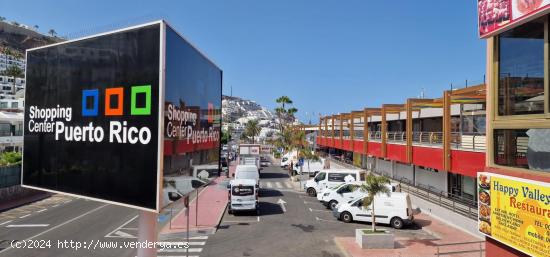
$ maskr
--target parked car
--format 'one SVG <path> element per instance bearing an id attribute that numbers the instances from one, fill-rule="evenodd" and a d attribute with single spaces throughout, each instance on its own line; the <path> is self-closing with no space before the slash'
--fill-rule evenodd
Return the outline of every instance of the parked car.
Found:
<path id="1" fill-rule="evenodd" d="M 357 181 L 355 182 L 349 182 L 324 190 L 322 194 L 317 194 L 317 199 L 322 203 L 328 208 L 332 209 L 337 208 L 338 204 L 348 202 L 350 201 L 366 195 L 366 193 L 360 189 L 361 185 L 365 182 L 361 181 Z M 397 183 L 388 183 L 387 185 L 388 189 L 392 192 L 401 192 L 401 186 Z"/>
<path id="2" fill-rule="evenodd" d="M 397 229 L 401 229 L 406 224 L 412 223 L 414 219 L 413 211 L 409 193 L 393 193 L 388 196 L 387 194 L 376 195 L 374 199 L 374 206 L 377 223 L 388 224 Z M 372 222 L 372 206 L 363 206 L 363 201 L 364 197 L 361 197 L 339 205 L 333 210 L 334 217 L 347 223 L 354 221 Z"/>
<path id="3" fill-rule="evenodd" d="M 237 211 L 254 211 L 259 212 L 259 188 L 256 187 L 256 181 L 253 179 L 235 179 L 230 181 L 228 185 L 229 193 L 229 202 L 228 213 L 232 214 Z"/>
<path id="4" fill-rule="evenodd" d="M 163 207 L 169 204 L 172 202 L 169 197 L 170 193 L 175 193 L 180 196 L 185 195 L 207 184 L 208 182 L 204 180 L 200 179 L 196 177 L 186 176 L 167 176 L 163 178 L 164 183 L 163 194 Z"/>
<path id="5" fill-rule="evenodd" d="M 308 195 L 313 197 L 317 196 L 318 193 L 322 193 L 325 189 L 340 185 L 346 182 L 346 176 L 351 176 L 354 181 L 365 181 L 366 172 L 362 170 L 356 169 L 324 169 L 319 172 L 314 178 L 309 180 L 304 184 L 304 188 Z"/>
<path id="6" fill-rule="evenodd" d="M 347 202 L 365 195 L 365 193 L 360 189 L 362 182 L 352 182 L 341 184 L 337 186 L 324 190 L 323 193 L 318 194 L 317 197 L 320 202 L 327 207 L 333 209 L 340 203 Z"/>
<path id="7" fill-rule="evenodd" d="M 267 167 L 271 165 L 271 163 L 266 157 L 262 156 L 260 158 L 260 163 L 261 167 Z"/>

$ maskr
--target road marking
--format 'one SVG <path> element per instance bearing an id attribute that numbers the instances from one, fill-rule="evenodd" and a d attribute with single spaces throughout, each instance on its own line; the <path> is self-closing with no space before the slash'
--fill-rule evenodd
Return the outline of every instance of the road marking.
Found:
<path id="1" fill-rule="evenodd" d="M 48 209 L 46 209 L 43 209 L 35 212 L 39 213 L 47 210 Z"/>
<path id="2" fill-rule="evenodd" d="M 260 218 L 261 217 L 257 216 L 257 222 L 260 222 Z"/>
<path id="3" fill-rule="evenodd" d="M 309 208 L 310 213 L 311 212 L 315 211 L 322 212 L 331 212 L 333 211 L 326 210 L 322 210 Z"/>
<path id="4" fill-rule="evenodd" d="M 48 224 L 13 224 L 15 225 L 11 225 L 5 226 L 8 228 L 25 227 L 46 227 L 50 225 Z"/>
<path id="5" fill-rule="evenodd" d="M 51 207 L 54 208 L 60 205 L 58 204 L 56 204 Z"/>
<path id="6" fill-rule="evenodd" d="M 119 236 L 119 237 L 126 238 L 136 238 L 136 237 L 132 235 L 122 231 L 119 230 L 113 233 Z"/>
<path id="7" fill-rule="evenodd" d="M 319 218 L 320 217 L 315 217 L 317 221 L 322 221 L 329 222 L 340 223 L 340 222 L 332 220 L 328 220 Z"/>
<path id="8" fill-rule="evenodd" d="M 286 202 L 280 198 L 279 199 L 277 202 L 281 207 L 284 213 L 285 211 L 286 213 L 286 208 L 285 206 Z"/>
<path id="9" fill-rule="evenodd" d="M 172 248 L 170 249 L 166 248 L 162 248 L 156 251 L 159 252 L 193 252 L 202 252 L 202 248 Z"/>
<path id="10" fill-rule="evenodd" d="M 135 216 L 129 220 L 124 223 L 120 226 L 115 229 L 106 235 L 105 237 L 113 237 L 112 234 L 114 234 L 124 227 L 125 226 L 134 220 L 139 216 L 137 215 Z M 127 234 L 127 233 L 122 232 L 122 233 Z"/>
<path id="11" fill-rule="evenodd" d="M 293 188 L 293 186 L 289 183 L 291 182 L 286 182 L 284 183 L 287 188 Z"/>
<path id="12" fill-rule="evenodd" d="M 283 187 L 281 183 L 282 182 L 275 182 L 277 188 L 282 188 Z"/>
<path id="13" fill-rule="evenodd" d="M 272 183 L 271 182 L 267 182 L 266 184 L 267 186 L 265 187 L 269 188 L 272 188 Z"/>
<path id="14" fill-rule="evenodd" d="M 31 215 L 32 214 L 28 214 L 24 215 L 18 218 L 22 218 L 20 219 L 27 217 Z"/>
<path id="15" fill-rule="evenodd" d="M 8 223 L 12 222 L 12 220 L 8 220 L 8 221 L 1 223 L 0 226 L 4 225 Z"/>
<path id="16" fill-rule="evenodd" d="M 28 238 L 23 241 L 28 241 L 54 230 L 60 227 L 79 219 L 92 213 L 104 207 L 109 205 L 110 204 L 105 204 L 100 206 L 85 213 L 66 221 L 53 227 L 46 230 Z M 6 252 L 11 249 L 14 249 L 10 246 L 8 246 L 8 247 L 2 250 L 0 250 L 0 253 L 2 253 Z"/>
<path id="17" fill-rule="evenodd" d="M 195 240 L 204 240 L 208 239 L 208 236 L 197 236 L 195 237 L 191 237 L 188 239 Z"/>

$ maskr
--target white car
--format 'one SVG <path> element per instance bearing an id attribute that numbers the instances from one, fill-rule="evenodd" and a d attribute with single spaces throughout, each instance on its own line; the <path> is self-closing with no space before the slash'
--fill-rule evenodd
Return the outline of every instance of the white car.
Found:
<path id="1" fill-rule="evenodd" d="M 301 166 L 300 167 L 299 163 L 295 163 L 293 168 L 296 173 L 300 175 L 303 174 L 308 174 L 312 176 L 324 169 L 324 160 L 315 161 L 311 160 L 304 160 L 303 165 Z"/>
<path id="2" fill-rule="evenodd" d="M 314 197 L 318 195 L 316 194 L 322 193 L 325 189 L 340 185 L 346 182 L 346 178 L 349 174 L 354 181 L 365 181 L 366 172 L 362 170 L 356 169 L 324 169 L 319 172 L 314 178 L 307 181 L 304 185 L 304 189 L 308 195 Z"/>
<path id="3" fill-rule="evenodd" d="M 397 229 L 401 229 L 405 224 L 410 223 L 414 220 L 413 211 L 409 194 L 407 193 L 397 193 L 397 192 L 389 195 L 383 194 L 375 196 L 374 201 L 374 207 L 377 223 L 388 224 Z M 333 210 L 334 217 L 347 223 L 354 221 L 372 222 L 372 212 L 371 205 L 367 206 L 363 206 L 363 201 L 364 197 L 359 198 L 339 205 Z"/>
<path id="4" fill-rule="evenodd" d="M 323 191 L 323 193 L 318 194 L 317 197 L 319 201 L 328 208 L 333 209 L 340 203 L 348 202 L 349 201 L 363 196 L 366 194 L 360 188 L 363 182 L 351 182 L 349 183 L 345 183 L 340 185 Z"/>

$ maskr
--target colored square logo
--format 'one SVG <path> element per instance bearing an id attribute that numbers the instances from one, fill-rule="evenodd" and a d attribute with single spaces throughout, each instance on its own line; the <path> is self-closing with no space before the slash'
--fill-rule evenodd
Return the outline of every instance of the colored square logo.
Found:
<path id="1" fill-rule="evenodd" d="M 105 91 L 105 115 L 108 116 L 118 116 L 123 115 L 123 99 L 124 91 L 122 87 L 119 87 L 115 88 L 107 88 Z"/>
<path id="2" fill-rule="evenodd" d="M 131 91 L 131 115 L 151 115 L 151 85 L 143 85 L 141 86 L 132 86 Z"/>
<path id="3" fill-rule="evenodd" d="M 98 114 L 99 93 L 98 89 L 94 89 L 90 90 L 83 90 L 82 93 L 82 116 L 97 116 Z"/>

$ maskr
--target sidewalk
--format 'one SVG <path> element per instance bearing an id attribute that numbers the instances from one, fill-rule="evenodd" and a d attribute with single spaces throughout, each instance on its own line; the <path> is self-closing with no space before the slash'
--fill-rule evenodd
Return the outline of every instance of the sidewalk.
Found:
<path id="1" fill-rule="evenodd" d="M 475 242 L 480 241 L 480 239 L 446 224 L 442 221 L 438 219 L 425 214 L 417 214 L 415 217 L 415 222 L 423 227 L 421 228 L 438 239 L 418 239 L 402 237 L 396 237 L 395 249 L 361 249 L 356 243 L 354 237 L 334 237 L 335 242 L 345 254 L 346 256 L 359 257 L 367 256 L 376 257 L 391 257 L 395 256 L 404 257 L 434 256 L 436 254 L 438 245 L 453 243 L 468 242 Z M 440 247 L 440 252 L 446 252 L 472 250 L 479 250 L 479 243 L 472 244 Z M 478 251 L 477 253 L 468 253 L 445 255 L 459 257 L 480 256 Z M 485 245 L 483 242 L 482 246 L 484 250 Z"/>
<path id="2" fill-rule="evenodd" d="M 228 179 L 224 176 L 217 178 L 213 181 L 206 188 L 199 192 L 198 199 L 193 199 L 189 204 L 189 230 L 193 231 L 209 229 L 215 229 L 223 216 L 228 202 L 228 195 L 227 190 L 221 183 Z M 171 226 L 168 224 L 162 229 L 161 233 L 176 233 L 185 232 L 187 229 L 187 215 L 185 209 L 173 217 Z M 198 212 L 197 209 L 197 201 L 198 203 Z"/>

